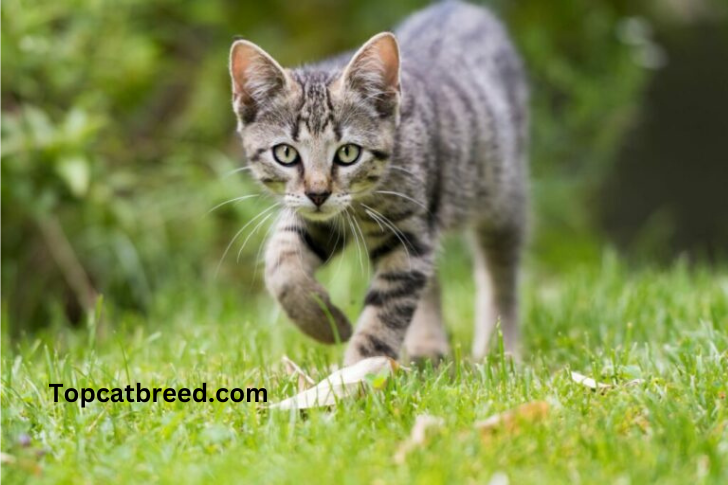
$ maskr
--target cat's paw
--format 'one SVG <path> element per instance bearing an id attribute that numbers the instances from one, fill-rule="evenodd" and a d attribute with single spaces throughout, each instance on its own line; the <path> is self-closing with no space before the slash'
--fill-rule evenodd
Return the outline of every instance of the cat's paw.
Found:
<path id="1" fill-rule="evenodd" d="M 396 361 L 399 356 L 399 345 L 392 342 L 387 342 L 385 338 L 363 332 L 359 332 L 353 337 L 348 345 L 344 358 L 344 365 L 347 366 L 353 365 L 367 358 L 382 356 L 388 357 Z"/>
<path id="2" fill-rule="evenodd" d="M 418 365 L 422 365 L 430 362 L 434 365 L 443 360 L 449 353 L 450 349 L 446 340 L 439 338 L 432 338 L 419 340 L 415 342 L 405 342 L 405 352 L 407 361 Z"/>
<path id="3" fill-rule="evenodd" d="M 320 300 L 297 306 L 288 305 L 284 306 L 289 317 L 303 333 L 316 340 L 322 343 L 333 344 L 347 341 L 351 338 L 353 331 L 352 326 L 347 317 L 335 306 L 328 299 L 324 300 Z"/>
<path id="4" fill-rule="evenodd" d="M 372 356 L 364 354 L 350 344 L 347 348 L 344 357 L 343 366 L 348 367 L 356 364 L 362 360 Z"/>
<path id="5" fill-rule="evenodd" d="M 353 333 L 353 327 L 344 313 L 331 303 L 328 304 L 328 313 L 325 319 L 319 326 L 319 341 L 330 344 L 347 342 L 351 337 Z M 322 332 L 324 325 L 326 330 Z"/>
<path id="6" fill-rule="evenodd" d="M 450 352 L 450 348 L 446 334 L 443 329 L 441 321 L 432 319 L 428 320 L 421 319 L 414 321 L 409 329 L 404 342 L 405 354 L 408 362 L 412 362 L 420 364 L 429 361 L 435 364 L 444 359 Z"/>

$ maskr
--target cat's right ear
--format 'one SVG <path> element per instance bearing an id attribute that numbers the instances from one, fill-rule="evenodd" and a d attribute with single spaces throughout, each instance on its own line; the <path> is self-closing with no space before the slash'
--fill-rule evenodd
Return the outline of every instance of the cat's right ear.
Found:
<path id="1" fill-rule="evenodd" d="M 258 106 L 270 98 L 282 93 L 286 88 L 289 81 L 285 70 L 268 54 L 254 43 L 244 40 L 237 40 L 231 47 L 229 67 L 232 81 L 233 101 L 233 107 L 235 112 L 240 115 L 243 122 L 253 121 Z"/>

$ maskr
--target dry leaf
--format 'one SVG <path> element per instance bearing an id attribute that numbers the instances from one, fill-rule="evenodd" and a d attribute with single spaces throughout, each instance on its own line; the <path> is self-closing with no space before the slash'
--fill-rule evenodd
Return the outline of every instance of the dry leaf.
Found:
<path id="1" fill-rule="evenodd" d="M 509 480 L 507 475 L 503 472 L 497 472 L 492 475 L 492 476 L 489 482 L 488 481 L 488 485 L 509 485 Z"/>
<path id="2" fill-rule="evenodd" d="M 302 370 L 298 365 L 285 355 L 281 358 L 286 368 L 287 375 L 297 375 L 298 379 L 298 391 L 302 392 L 310 387 L 315 385 L 315 381 Z"/>
<path id="3" fill-rule="evenodd" d="M 4 453 L 0 453 L 0 463 L 7 464 L 12 464 L 16 462 L 18 460 L 12 455 Z"/>
<path id="4" fill-rule="evenodd" d="M 608 389 L 614 386 L 608 384 L 600 383 L 589 377 L 583 375 L 579 373 L 571 371 L 571 379 L 575 382 L 591 389 Z"/>
<path id="5" fill-rule="evenodd" d="M 550 406 L 548 402 L 544 401 L 535 401 L 526 403 L 507 411 L 492 416 L 484 420 L 475 423 L 475 428 L 483 433 L 489 433 L 503 428 L 506 432 L 514 432 L 518 430 L 519 423 L 526 422 L 535 422 L 543 419 L 549 414 Z"/>
<path id="6" fill-rule="evenodd" d="M 31 459 L 23 457 L 18 458 L 18 457 L 8 454 L 4 453 L 0 453 L 0 463 L 14 466 L 27 472 L 32 473 L 37 476 L 40 476 L 42 472 L 42 469 L 40 465 L 35 459 Z"/>
<path id="7" fill-rule="evenodd" d="M 424 414 L 417 416 L 409 438 L 401 444 L 394 457 L 395 462 L 399 464 L 404 463 L 407 454 L 415 448 L 423 445 L 426 441 L 428 429 L 434 428 L 438 428 L 444 425 L 444 419 Z"/>
<path id="8" fill-rule="evenodd" d="M 575 382 L 591 389 L 595 390 L 599 389 L 603 390 L 612 388 L 615 386 L 611 384 L 600 383 L 589 377 L 583 375 L 579 373 L 571 371 L 571 379 Z M 644 382 L 644 379 L 634 379 L 624 383 L 625 386 L 631 386 L 640 384 Z"/>
<path id="9" fill-rule="evenodd" d="M 334 372 L 315 386 L 281 402 L 270 405 L 269 409 L 280 409 L 285 410 L 332 406 L 340 399 L 358 394 L 362 384 L 368 375 L 377 374 L 387 376 L 400 367 L 395 361 L 387 357 L 374 357 L 363 360 L 352 366 L 346 367 Z"/>

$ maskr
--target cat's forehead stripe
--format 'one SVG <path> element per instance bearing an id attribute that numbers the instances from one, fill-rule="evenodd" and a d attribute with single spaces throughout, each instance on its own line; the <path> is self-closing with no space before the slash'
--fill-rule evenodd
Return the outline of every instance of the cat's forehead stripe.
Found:
<path id="1" fill-rule="evenodd" d="M 291 128 L 291 137 L 297 142 L 303 125 L 310 135 L 316 136 L 321 134 L 331 125 L 337 138 L 340 139 L 340 130 L 334 118 L 334 108 L 328 87 L 329 81 L 328 77 L 318 73 L 306 75 L 298 75 L 294 76 L 300 87 L 301 98 L 295 119 Z"/>

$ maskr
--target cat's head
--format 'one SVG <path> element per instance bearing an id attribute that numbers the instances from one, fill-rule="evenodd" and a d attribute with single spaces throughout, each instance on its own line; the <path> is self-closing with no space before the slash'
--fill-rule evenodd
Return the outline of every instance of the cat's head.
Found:
<path id="1" fill-rule="evenodd" d="M 355 199 L 372 192 L 384 174 L 393 149 L 395 131 L 399 116 L 400 90 L 400 67 L 399 50 L 395 37 L 389 33 L 381 33 L 369 40 L 352 58 L 344 68 L 334 68 L 330 71 L 309 68 L 285 69 L 257 45 L 244 40 L 236 41 L 231 48 L 230 63 L 233 91 L 233 108 L 238 118 L 238 128 L 252 175 L 270 191 L 282 197 L 284 205 L 309 219 L 326 220 L 346 209 Z"/>

